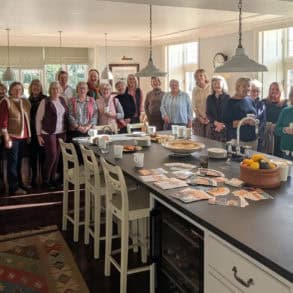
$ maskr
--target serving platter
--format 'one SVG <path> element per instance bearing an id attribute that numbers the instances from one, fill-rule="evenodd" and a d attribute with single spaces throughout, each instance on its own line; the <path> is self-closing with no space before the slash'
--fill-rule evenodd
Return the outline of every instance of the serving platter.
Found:
<path id="1" fill-rule="evenodd" d="M 205 148 L 205 145 L 203 143 L 195 142 L 196 141 L 181 139 L 183 140 L 177 140 L 169 141 L 162 143 L 162 146 L 167 149 L 171 151 L 173 153 L 180 156 L 181 155 L 185 155 L 200 151 Z"/>

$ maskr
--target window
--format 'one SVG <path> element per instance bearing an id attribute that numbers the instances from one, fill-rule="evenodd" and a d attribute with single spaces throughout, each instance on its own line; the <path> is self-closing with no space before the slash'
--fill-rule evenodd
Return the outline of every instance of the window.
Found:
<path id="1" fill-rule="evenodd" d="M 194 72 L 197 67 L 198 61 L 198 42 L 190 42 L 192 43 L 187 43 L 167 46 L 167 48 L 169 80 L 174 79 L 179 80 L 180 88 L 185 91 L 191 96 L 192 90 L 194 86 L 194 82 L 193 75 Z"/>
<path id="2" fill-rule="evenodd" d="M 69 78 L 68 82 L 70 86 L 71 86 L 75 89 L 76 86 L 79 81 L 86 81 L 87 79 L 88 65 L 84 64 L 70 64 L 68 65 L 62 65 L 62 69 L 68 72 Z M 58 64 L 47 64 L 49 65 L 45 65 L 45 81 L 46 89 L 48 89 L 51 82 L 55 81 L 57 78 L 56 73 L 60 70 L 61 66 Z"/>
<path id="3" fill-rule="evenodd" d="M 291 28 L 288 28 L 288 32 L 287 36 L 288 42 L 288 56 L 293 57 L 293 27 L 289 27 Z"/>
<path id="4" fill-rule="evenodd" d="M 29 93 L 28 89 L 30 84 L 32 80 L 37 79 L 39 79 L 42 83 L 41 72 L 43 70 L 35 69 L 21 69 L 20 72 L 21 77 L 20 81 L 21 81 L 24 87 L 24 95 L 27 97 L 29 97 Z"/>

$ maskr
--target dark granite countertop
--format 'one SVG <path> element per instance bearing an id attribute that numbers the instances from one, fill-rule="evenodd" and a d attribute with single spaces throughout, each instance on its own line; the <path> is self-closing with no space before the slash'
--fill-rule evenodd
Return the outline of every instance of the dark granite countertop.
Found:
<path id="1" fill-rule="evenodd" d="M 175 191 L 165 191 L 155 186 L 151 183 L 143 183 L 158 197 L 204 227 L 221 237 L 264 265 L 291 282 L 293 282 L 293 189 L 292 179 L 293 173 L 288 181 L 282 184 L 280 188 L 268 191 L 275 199 L 256 202 L 249 201 L 250 205 L 246 208 L 228 207 L 211 205 L 206 201 L 185 204 L 176 199 L 169 196 L 170 193 Z M 184 162 L 199 165 L 197 154 L 187 158 L 169 158 L 170 152 L 162 147 L 160 144 L 153 143 L 151 147 L 144 148 L 144 167 L 148 169 L 162 167 L 165 162 Z M 134 166 L 133 154 L 124 154 L 123 160 L 114 160 L 112 154 L 110 147 L 110 153 L 105 156 L 107 160 L 120 166 L 125 173 L 136 180 L 141 181 L 137 172 Z M 209 167 L 223 172 L 228 178 L 239 177 L 239 163 L 233 162 L 228 165 L 225 160 L 209 160 Z M 214 141 L 198 137 L 194 137 L 195 140 L 205 143 L 207 147 L 218 147 L 222 145 Z M 93 149 L 98 150 L 94 146 Z"/>

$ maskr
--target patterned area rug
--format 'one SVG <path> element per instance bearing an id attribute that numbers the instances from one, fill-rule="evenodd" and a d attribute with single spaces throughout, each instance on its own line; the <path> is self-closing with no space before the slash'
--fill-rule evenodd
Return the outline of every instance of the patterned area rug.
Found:
<path id="1" fill-rule="evenodd" d="M 60 232 L 56 226 L 50 226 L 38 230 L 28 231 L 0 236 L 0 292 L 13 293 L 44 293 L 48 292 L 53 293 L 88 293 L 89 291 L 81 275 L 70 251 Z"/>

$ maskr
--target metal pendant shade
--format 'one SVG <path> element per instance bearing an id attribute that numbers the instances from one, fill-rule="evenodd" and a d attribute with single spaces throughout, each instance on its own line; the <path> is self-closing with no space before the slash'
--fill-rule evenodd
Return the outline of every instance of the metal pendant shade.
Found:
<path id="1" fill-rule="evenodd" d="M 7 46 L 8 62 L 8 66 L 6 70 L 4 72 L 2 78 L 3 81 L 11 81 L 15 80 L 15 74 L 13 70 L 11 69 L 10 64 L 10 40 L 9 36 L 10 30 L 11 29 L 7 28 Z"/>
<path id="2" fill-rule="evenodd" d="M 150 45 L 149 50 L 150 48 L 150 54 L 149 58 L 148 63 L 142 70 L 137 73 L 136 74 L 137 77 L 153 77 L 151 76 L 158 77 L 163 77 L 167 75 L 167 72 L 163 72 L 161 71 L 154 65 L 152 57 L 152 6 L 150 3 Z"/>
<path id="3" fill-rule="evenodd" d="M 108 53 L 107 50 L 108 50 L 107 47 L 107 33 L 105 33 L 105 61 L 106 65 L 104 69 L 101 74 L 101 79 L 108 80 L 113 80 L 113 75 L 109 68 L 107 54 Z"/>
<path id="4" fill-rule="evenodd" d="M 251 59 L 245 54 L 245 50 L 242 45 L 242 0 L 239 0 L 238 6 L 239 10 L 239 41 L 237 49 L 236 47 L 235 55 L 228 61 L 224 64 L 215 68 L 215 73 L 237 72 L 263 72 L 268 71 L 267 67 L 264 65 L 260 64 L 255 61 Z"/>

